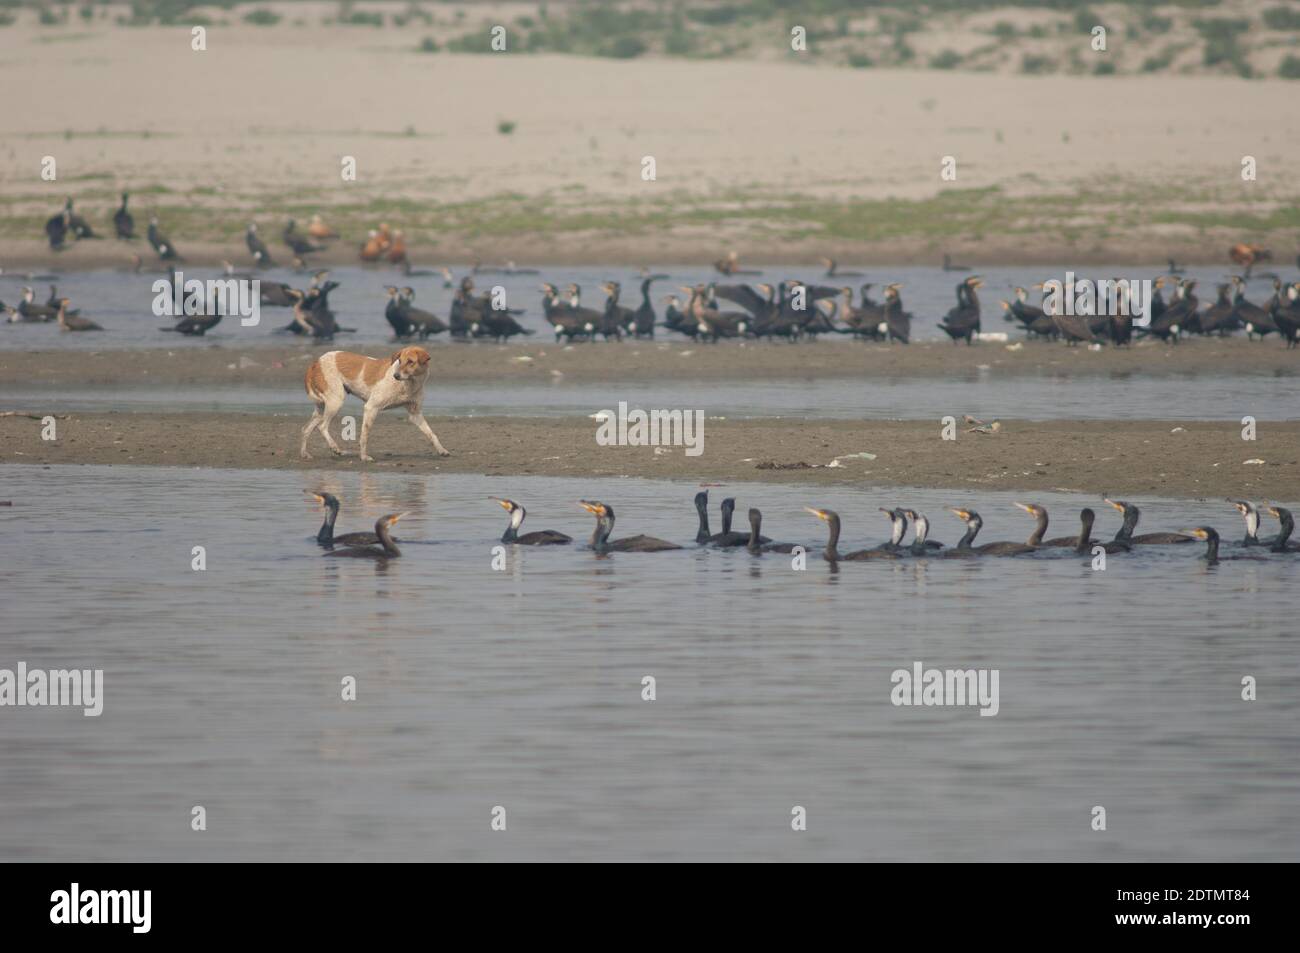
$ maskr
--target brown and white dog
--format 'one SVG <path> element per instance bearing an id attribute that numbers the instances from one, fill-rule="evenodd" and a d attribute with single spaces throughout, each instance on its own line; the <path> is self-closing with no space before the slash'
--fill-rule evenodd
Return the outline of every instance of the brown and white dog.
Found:
<path id="1" fill-rule="evenodd" d="M 368 436 L 373 423 L 380 411 L 396 407 L 405 407 L 409 421 L 424 433 L 440 456 L 450 455 L 421 414 L 423 387 L 429 371 L 430 354 L 421 347 L 411 346 L 395 352 L 386 360 L 375 359 L 359 354 L 343 351 L 332 351 L 324 354 L 308 367 L 305 380 L 306 393 L 316 404 L 315 412 L 302 434 L 301 457 L 311 459 L 306 446 L 311 432 L 318 428 L 332 451 L 340 456 L 343 452 L 330 434 L 329 426 L 348 394 L 356 395 L 365 403 L 360 439 L 360 460 L 373 461 L 367 452 Z"/>

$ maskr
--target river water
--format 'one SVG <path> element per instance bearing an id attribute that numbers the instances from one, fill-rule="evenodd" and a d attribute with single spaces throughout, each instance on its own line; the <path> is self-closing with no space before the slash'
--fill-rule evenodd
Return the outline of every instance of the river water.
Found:
<path id="1" fill-rule="evenodd" d="M 0 860 L 680 859 L 1055 860 L 1294 860 L 1300 845 L 1300 673 L 1294 602 L 1299 556 L 1203 564 L 1198 546 L 1147 547 L 1097 570 L 1078 556 L 827 565 L 813 553 L 801 571 L 785 556 L 696 549 L 692 485 L 647 481 L 81 467 L 9 466 L 0 471 L 0 599 L 0 666 L 104 669 L 104 711 L 95 719 L 69 708 L 0 708 Z M 845 520 L 844 550 L 881 542 L 887 526 L 877 506 L 910 505 L 930 514 L 934 536 L 951 543 L 961 528 L 944 504 L 977 507 L 988 539 L 1023 539 L 1031 527 L 1007 494 L 738 484 L 711 490 L 714 508 L 724 494 L 763 508 L 767 536 L 820 547 L 824 526 L 801 507 L 832 506 Z M 585 541 L 591 520 L 573 501 L 596 497 L 617 508 L 616 537 L 644 532 L 688 544 L 684 551 L 599 557 L 581 545 L 506 553 L 505 569 L 491 565 L 505 515 L 487 496 L 509 496 L 530 507 L 525 529 L 557 528 Z M 999 713 L 983 718 L 975 707 L 894 707 L 890 673 L 924 667 L 999 670 Z M 311 540 L 321 517 L 303 491 L 325 488 L 344 500 L 340 530 L 367 528 L 384 512 L 409 511 L 396 530 L 405 555 L 386 564 L 323 558 Z M 1143 531 L 1209 523 L 1236 540 L 1242 523 L 1226 503 L 1143 499 Z M 1116 514 L 1098 500 L 1044 493 L 1056 533 L 1069 533 L 1083 504 L 1098 508 L 1101 536 L 1117 529 Z M 1245 676 L 1258 679 L 1258 701 L 1241 700 Z M 193 806 L 206 808 L 207 830 L 191 831 Z M 807 810 L 807 831 L 791 831 L 793 807 Z M 1106 808 L 1107 830 L 1091 830 L 1093 807 Z M 344 677 L 356 678 L 356 701 L 340 698 Z M 643 677 L 656 679 L 656 700 L 642 700 Z M 506 809 L 506 831 L 489 826 L 496 806 Z M 192 569 L 193 547 L 205 547 L 206 570 Z"/>

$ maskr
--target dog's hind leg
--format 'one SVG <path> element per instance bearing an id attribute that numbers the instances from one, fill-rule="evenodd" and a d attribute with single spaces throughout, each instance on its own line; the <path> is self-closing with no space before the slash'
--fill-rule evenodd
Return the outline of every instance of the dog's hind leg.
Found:
<path id="1" fill-rule="evenodd" d="M 333 453 L 337 455 L 343 455 L 344 451 L 336 442 L 330 433 L 329 429 L 331 422 L 342 406 L 346 395 L 342 393 L 336 394 L 331 393 L 326 396 L 319 424 L 320 431 Z"/>
<path id="2" fill-rule="evenodd" d="M 316 429 L 322 418 L 324 403 L 318 402 L 311 418 L 303 430 L 300 451 L 300 455 L 302 459 L 312 459 L 307 447 L 308 440 L 312 431 Z"/>
<path id="3" fill-rule="evenodd" d="M 449 456 L 450 452 L 441 444 L 437 436 L 431 429 L 424 417 L 413 406 L 407 405 L 408 420 L 418 428 L 432 443 L 439 456 Z"/>

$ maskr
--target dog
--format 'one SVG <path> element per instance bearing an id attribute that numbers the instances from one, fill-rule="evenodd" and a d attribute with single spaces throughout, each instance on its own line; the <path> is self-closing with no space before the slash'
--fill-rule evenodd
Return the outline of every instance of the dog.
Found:
<path id="1" fill-rule="evenodd" d="M 360 438 L 360 460 L 374 462 L 367 452 L 369 431 L 380 411 L 396 407 L 405 407 L 409 420 L 429 439 L 440 456 L 450 456 L 421 414 L 423 387 L 429 371 L 430 354 L 421 347 L 411 346 L 395 352 L 386 361 L 344 351 L 332 351 L 324 354 L 308 368 L 305 379 L 306 393 L 317 405 L 312 417 L 303 431 L 300 454 L 303 459 L 311 459 L 307 449 L 308 438 L 314 429 L 318 429 L 333 452 L 340 456 L 344 452 L 329 433 L 329 426 L 349 393 L 358 396 L 365 403 Z"/>

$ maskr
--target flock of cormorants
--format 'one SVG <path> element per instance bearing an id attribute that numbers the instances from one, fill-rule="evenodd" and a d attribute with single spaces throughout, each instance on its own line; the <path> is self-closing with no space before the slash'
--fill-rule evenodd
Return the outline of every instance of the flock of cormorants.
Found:
<path id="1" fill-rule="evenodd" d="M 912 315 L 904 308 L 901 283 L 884 284 L 880 301 L 872 297 L 873 282 L 854 288 L 824 281 L 863 276 L 826 257 L 823 284 L 788 278 L 776 284 L 703 282 L 666 296 L 662 321 L 651 300 L 651 283 L 670 276 L 641 273 L 639 306 L 625 306 L 619 281 L 606 281 L 602 306 L 584 306 L 581 286 L 542 283 L 542 311 L 558 342 L 653 338 L 658 327 L 711 343 L 726 338 L 813 339 L 825 333 L 906 345 L 912 338 Z M 1251 338 L 1277 334 L 1291 349 L 1300 345 L 1300 282 L 1286 282 L 1273 274 L 1273 295 L 1263 306 L 1245 299 L 1245 289 L 1253 265 L 1272 256 L 1257 245 L 1236 244 L 1227 256 L 1246 271 L 1218 286 L 1216 301 L 1203 304 L 1196 294 L 1197 280 L 1178 277 L 1180 270 L 1171 260 L 1169 274 L 1154 278 L 1149 326 L 1134 326 L 1126 288 L 1121 288 L 1119 314 L 1093 316 L 1052 313 L 1031 302 L 1028 288 L 1016 287 L 1012 300 L 1001 302 L 1004 320 L 1022 328 L 1030 338 L 1060 339 L 1071 345 L 1129 345 L 1136 335 L 1174 343 L 1188 335 L 1227 335 L 1242 330 Z M 456 288 L 447 319 L 414 306 L 415 289 L 388 286 L 384 316 L 399 340 L 448 333 L 453 340 L 487 339 L 501 342 L 534 332 L 516 319 L 522 312 L 491 293 L 476 294 L 473 274 L 536 274 L 508 263 L 503 269 L 476 268 L 456 286 L 448 269 L 440 269 L 445 288 Z M 327 280 L 329 272 L 317 271 L 308 289 L 262 280 L 261 305 L 293 308 L 294 320 L 280 330 L 327 342 L 353 328 L 340 328 L 328 303 L 329 291 L 339 284 Z M 981 277 L 972 274 L 956 284 L 956 304 L 937 325 L 954 342 L 974 343 L 982 332 Z M 304 230 L 289 218 L 280 236 L 298 273 L 309 271 L 304 256 L 325 250 L 339 234 L 315 214 Z M 44 306 L 36 304 L 32 288 L 23 288 L 23 302 L 5 310 L 15 322 L 56 320 L 68 331 L 103 330 L 98 324 L 67 309 L 54 292 Z M 433 275 L 433 271 L 412 269 L 402 231 L 382 222 L 359 248 L 362 262 L 398 264 L 405 275 Z M 49 247 L 58 251 L 74 241 L 99 238 L 68 196 L 62 209 L 45 223 Z M 213 306 L 205 314 L 179 315 L 176 326 L 161 329 L 201 337 L 223 318 Z M 255 267 L 265 270 L 277 264 L 254 222 L 248 224 L 244 240 Z M 182 258 L 151 216 L 146 236 L 161 261 L 173 264 Z M 125 191 L 112 219 L 115 236 L 126 241 L 137 237 Z M 714 262 L 714 269 L 727 278 L 762 273 L 740 267 L 736 251 Z M 226 262 L 226 277 L 254 278 Z M 970 271 L 944 255 L 944 271 Z M 136 255 L 134 271 L 143 267 Z"/>
<path id="2" fill-rule="evenodd" d="M 541 284 L 544 319 L 558 342 L 653 338 L 660 327 L 704 343 L 737 338 L 802 340 L 825 334 L 849 335 L 862 340 L 907 344 L 912 338 L 912 315 L 903 308 L 900 283 L 885 284 L 882 302 L 871 299 L 872 282 L 863 284 L 856 302 L 852 288 L 810 284 L 794 279 L 753 285 L 700 283 L 666 296 L 667 305 L 661 321 L 651 300 L 651 284 L 668 275 L 644 275 L 640 281 L 640 304 L 634 309 L 622 304 L 622 284 L 611 280 L 601 285 L 606 297 L 601 308 L 584 307 L 581 287 L 573 282 L 563 290 L 549 282 Z M 1021 327 L 1029 338 L 1060 340 L 1072 345 L 1130 345 L 1136 335 L 1173 343 L 1190 334 L 1224 336 L 1243 330 L 1249 339 L 1276 334 L 1292 349 L 1300 344 L 1300 284 L 1273 278 L 1274 295 L 1262 306 L 1245 299 L 1245 280 L 1236 275 L 1219 287 L 1217 301 L 1203 308 L 1195 293 L 1197 280 L 1158 276 L 1153 283 L 1150 325 L 1135 328 L 1131 314 L 1091 316 L 1050 313 L 1030 302 L 1027 288 L 1016 287 L 1013 301 L 1001 301 L 1005 320 Z M 500 342 L 535 332 L 518 321 L 522 310 L 509 307 L 491 291 L 478 295 L 473 276 L 466 275 L 456 286 L 445 268 L 444 286 L 456 287 L 447 319 L 415 306 L 415 288 L 388 286 L 384 317 L 399 341 L 448 333 L 453 340 L 485 339 Z M 315 272 L 307 289 L 262 279 L 260 305 L 292 308 L 293 320 L 276 330 L 326 342 L 357 329 L 340 326 L 329 304 L 329 293 L 340 285 L 324 270 Z M 0 306 L 13 323 L 57 322 L 66 331 L 104 330 L 72 309 L 52 284 L 50 298 L 41 305 L 31 287 L 24 287 L 17 307 Z M 971 275 L 956 285 L 957 304 L 937 325 L 954 341 L 975 341 L 981 332 L 980 277 Z M 220 323 L 224 314 L 211 304 L 161 330 L 199 337 Z M 744 310 L 722 310 L 721 301 L 739 304 Z M 228 267 L 226 278 L 251 278 Z M 1162 296 L 1166 285 L 1175 288 L 1169 301 Z"/>
<path id="3" fill-rule="evenodd" d="M 1129 553 L 1139 546 L 1207 543 L 1202 558 L 1212 566 L 1222 561 L 1267 558 L 1266 554 L 1300 553 L 1300 542 L 1291 541 L 1295 521 L 1289 509 L 1271 504 L 1263 509 L 1280 522 L 1275 536 L 1260 538 L 1260 507 L 1248 500 L 1228 500 L 1245 519 L 1246 535 L 1230 554 L 1220 554 L 1220 536 L 1213 527 L 1203 526 L 1176 531 L 1134 535 L 1141 511 L 1134 503 L 1104 497 L 1104 502 L 1122 514 L 1122 526 L 1109 541 L 1092 536 L 1097 514 L 1090 508 L 1081 509 L 1079 534 L 1045 539 L 1049 523 L 1047 509 L 1038 503 L 1014 504 L 1035 519 L 1034 530 L 1024 542 L 975 543 L 984 522 L 976 510 L 960 507 L 948 508 L 966 526 L 964 534 L 951 548 L 929 538 L 929 521 L 923 513 L 905 507 L 879 507 L 891 524 L 890 539 L 873 547 L 841 552 L 839 546 L 842 526 L 840 516 L 833 510 L 809 507 L 805 510 L 828 525 L 828 537 L 821 555 L 830 563 L 901 559 L 908 557 L 958 558 L 1003 557 L 1056 552 L 1096 557 L 1098 548 L 1107 554 Z M 327 556 L 387 560 L 403 555 L 388 531 L 405 513 L 388 514 L 377 520 L 373 533 L 359 532 L 336 535 L 334 531 L 340 508 L 338 498 L 319 490 L 310 494 L 327 509 L 316 540 Z M 694 542 L 698 546 L 745 549 L 753 555 L 814 550 L 814 546 L 774 541 L 762 534 L 762 514 L 756 507 L 748 510 L 749 531 L 731 529 L 736 502 L 730 496 L 721 502 L 722 529 L 717 534 L 710 531 L 707 489 L 694 495 L 698 526 Z M 615 522 L 614 507 L 599 501 L 581 500 L 577 504 L 597 519 L 589 545 L 595 553 L 679 551 L 688 547 L 645 534 L 611 540 Z M 520 534 L 527 511 L 514 500 L 492 497 L 510 516 L 501 543 L 536 546 L 570 544 L 574 538 L 553 529 Z M 909 524 L 913 529 L 913 540 L 906 541 Z"/>

